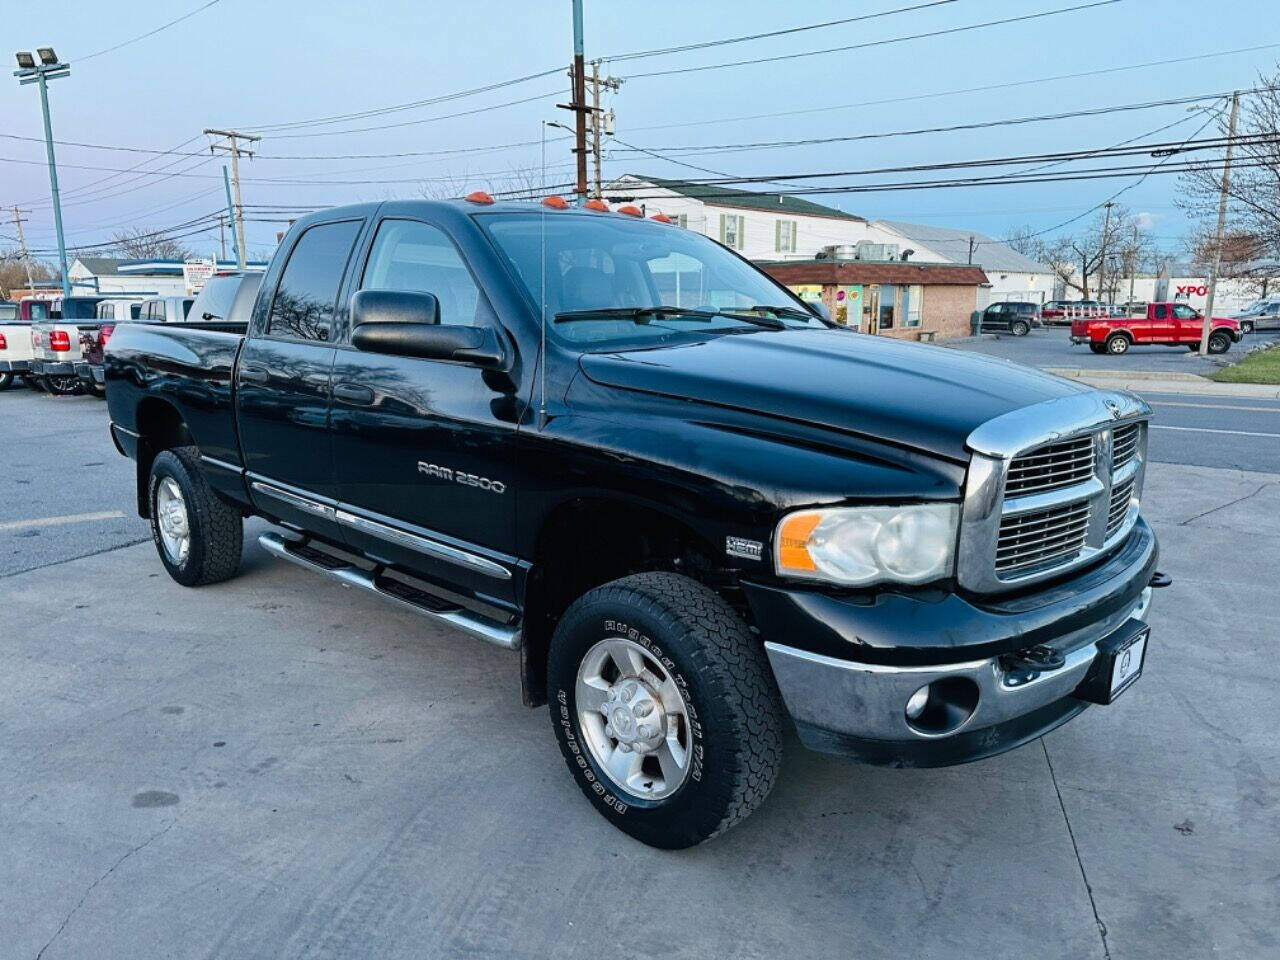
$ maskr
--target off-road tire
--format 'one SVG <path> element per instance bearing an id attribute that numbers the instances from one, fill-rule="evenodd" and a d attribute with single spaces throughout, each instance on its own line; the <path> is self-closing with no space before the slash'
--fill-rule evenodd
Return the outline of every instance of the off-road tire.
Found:
<path id="1" fill-rule="evenodd" d="M 1129 350 L 1131 343 L 1128 337 L 1122 334 L 1114 334 L 1107 339 L 1105 347 L 1107 353 L 1114 355 L 1121 355 L 1125 353 Z"/>
<path id="2" fill-rule="evenodd" d="M 592 590 L 572 604 L 558 623 L 548 654 L 548 686 L 552 724 L 567 765 L 585 796 L 610 823 L 647 845 L 667 849 L 682 849 L 712 838 L 748 816 L 769 795 L 781 761 L 783 720 L 778 690 L 761 644 L 727 603 L 707 586 L 675 573 L 655 572 L 630 575 Z M 575 699 L 578 669 L 588 651 L 601 640 L 618 636 L 640 644 L 665 668 L 684 694 L 690 718 L 692 767 L 678 790 L 662 800 L 645 800 L 618 788 L 596 762 L 582 735 Z"/>
<path id="3" fill-rule="evenodd" d="M 1024 321 L 1015 321 L 1011 326 L 1011 332 L 1016 337 L 1022 337 L 1028 335 L 1031 329 L 1029 324 Z"/>
<path id="4" fill-rule="evenodd" d="M 1227 352 L 1230 348 L 1232 341 L 1228 335 L 1220 333 L 1212 333 L 1208 339 L 1207 347 L 1210 354 L 1222 354 Z"/>
<path id="5" fill-rule="evenodd" d="M 243 544 L 243 524 L 240 512 L 216 495 L 209 486 L 199 464 L 198 448 L 190 446 L 164 450 L 153 460 L 148 483 L 148 499 L 152 537 L 161 560 L 170 576 L 181 585 L 192 587 L 213 584 L 230 579 L 238 572 Z M 171 560 L 162 543 L 156 509 L 156 498 L 159 482 L 166 477 L 174 479 L 181 491 L 186 505 L 190 539 L 187 555 L 180 566 Z"/>

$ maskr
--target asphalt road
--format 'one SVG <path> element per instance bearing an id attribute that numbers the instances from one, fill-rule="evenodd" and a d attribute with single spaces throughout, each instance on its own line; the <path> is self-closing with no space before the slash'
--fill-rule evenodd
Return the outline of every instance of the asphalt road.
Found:
<path id="1" fill-rule="evenodd" d="M 1119 356 L 1093 354 L 1086 345 L 1071 345 L 1069 327 L 1055 327 L 1036 328 L 1025 337 L 1016 337 L 1006 334 L 954 341 L 950 345 L 1036 367 L 1045 368 L 1123 371 L 1150 371 L 1195 374 L 1209 373 L 1240 358 L 1247 349 L 1276 340 L 1280 332 L 1268 331 L 1247 335 L 1241 343 L 1233 345 L 1226 354 L 1202 358 L 1183 347 L 1149 345 L 1132 347 L 1127 353 Z"/>
<path id="2" fill-rule="evenodd" d="M 932 771 L 871 769 L 806 752 L 791 738 L 779 787 L 754 817 L 714 842 L 679 854 L 649 850 L 612 829 L 588 807 L 563 767 L 545 712 L 520 706 L 516 656 L 437 628 L 264 555 L 248 535 L 240 577 L 218 587 L 184 590 L 165 577 L 150 542 L 124 546 L 147 532 L 132 512 L 132 466 L 111 448 L 100 401 L 0 393 L 1 608 L 0 777 L 0 957 L 59 958 L 741 957 L 1248 958 L 1280 955 L 1280 776 L 1274 722 L 1280 703 L 1277 609 L 1269 573 L 1280 564 L 1280 463 L 1262 432 L 1280 433 L 1274 404 L 1156 396 L 1157 425 L 1195 430 L 1153 430 L 1144 511 L 1162 539 L 1163 565 L 1176 583 L 1155 597 L 1146 675 L 1111 708 L 1094 708 L 1040 742 L 970 766 Z M 48 520 L 115 511 L 120 518 Z"/>

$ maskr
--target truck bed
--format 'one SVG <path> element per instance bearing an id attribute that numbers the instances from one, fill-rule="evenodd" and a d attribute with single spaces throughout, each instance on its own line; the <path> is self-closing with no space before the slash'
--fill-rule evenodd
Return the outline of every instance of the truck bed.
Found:
<path id="1" fill-rule="evenodd" d="M 145 396 L 165 399 L 177 409 L 193 434 L 201 437 L 202 454 L 230 463 L 240 462 L 235 429 L 232 377 L 236 358 L 247 330 L 247 322 L 127 323 L 118 324 L 103 355 L 111 421 L 127 431 L 139 432 L 138 418 L 146 416 L 147 405 L 139 403 Z"/>

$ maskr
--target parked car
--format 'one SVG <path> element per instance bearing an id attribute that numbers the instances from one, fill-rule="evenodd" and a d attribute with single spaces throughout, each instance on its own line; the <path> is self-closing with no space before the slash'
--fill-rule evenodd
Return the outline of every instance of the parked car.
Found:
<path id="1" fill-rule="evenodd" d="M 1069 325 L 1073 320 L 1084 317 L 1108 316 L 1108 306 L 1097 300 L 1064 301 L 1058 300 L 1046 302 L 1041 309 L 1041 320 L 1046 325 Z"/>
<path id="2" fill-rule="evenodd" d="M 1148 304 L 1146 316 L 1141 318 L 1110 318 L 1078 319 L 1072 322 L 1071 339 L 1072 344 L 1088 344 L 1094 353 L 1124 354 L 1134 345 L 1184 345 L 1197 351 L 1201 340 L 1203 315 L 1187 304 L 1178 302 L 1157 302 Z M 1234 319 L 1213 318 L 1207 347 L 1210 353 L 1222 354 L 1242 338 L 1240 326 Z"/>
<path id="3" fill-rule="evenodd" d="M 105 390 L 102 372 L 102 350 L 116 323 L 138 320 L 141 312 L 143 299 L 114 298 L 103 300 L 97 304 L 95 316 L 97 326 L 80 328 L 81 353 L 82 359 L 72 362 L 82 390 L 88 391 L 101 398 L 105 398 Z"/>
<path id="4" fill-rule="evenodd" d="M 807 746 L 885 765 L 928 766 L 961 763 L 1016 748 L 1127 689 L 1142 673 L 1151 587 L 1162 586 L 1156 538 L 1140 513 L 1150 409 L 1141 399 L 941 347 L 857 335 L 828 323 L 756 267 L 698 233 L 643 219 L 638 208 L 604 211 L 493 201 L 482 193 L 466 200 L 371 203 L 313 213 L 292 225 L 265 275 L 249 323 L 117 326 L 104 355 L 112 438 L 136 463 L 138 512 L 149 519 L 160 563 L 178 584 L 194 587 L 233 578 L 241 560 L 244 516 L 259 515 L 281 526 L 258 539 L 267 553 L 519 654 L 524 701 L 545 704 L 568 769 L 586 797 L 612 824 L 652 846 L 682 848 L 716 835 L 748 815 L 765 798 L 778 772 L 786 712 Z"/>
<path id="5" fill-rule="evenodd" d="M 981 331 L 986 332 L 1008 332 L 1016 336 L 1026 336 L 1034 326 L 1040 325 L 1039 310 L 1037 304 L 1026 302 L 998 302 L 991 304 L 984 309 L 981 320 Z"/>
<path id="6" fill-rule="evenodd" d="M 247 319 L 263 276 L 262 271 L 252 272 L 227 272 L 210 277 L 196 296 L 187 313 L 188 321 L 201 322 Z"/>
<path id="7" fill-rule="evenodd" d="M 30 376 L 31 344 L 29 332 L 29 322 L 23 322 L 20 317 L 19 303 L 5 301 L 0 303 L 0 390 L 6 390 L 12 386 L 16 378 Z"/>
<path id="8" fill-rule="evenodd" d="M 1232 317 L 1239 323 L 1243 333 L 1251 333 L 1256 330 L 1273 329 L 1280 329 L 1280 297 L 1272 297 L 1260 299 Z"/>
<path id="9" fill-rule="evenodd" d="M 194 301 L 194 297 L 174 296 L 164 296 L 147 299 L 143 302 L 139 319 L 150 322 L 181 322 L 185 321 Z"/>
<path id="10" fill-rule="evenodd" d="M 83 360 L 86 347 L 86 335 L 96 330 L 99 324 L 96 317 L 97 305 L 105 298 L 92 296 L 65 298 L 50 305 L 49 314 L 60 314 L 59 318 L 33 323 L 31 327 L 31 340 L 33 352 L 31 372 L 40 387 L 53 395 L 69 395 L 81 392 L 81 385 L 74 364 Z"/>

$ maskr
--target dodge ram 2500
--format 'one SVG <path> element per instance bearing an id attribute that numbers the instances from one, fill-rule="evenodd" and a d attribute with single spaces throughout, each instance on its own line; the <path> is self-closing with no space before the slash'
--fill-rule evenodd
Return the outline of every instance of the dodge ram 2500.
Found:
<path id="1" fill-rule="evenodd" d="M 136 462 L 138 512 L 149 520 L 160 561 L 177 583 L 194 587 L 232 578 L 241 562 L 243 517 L 262 516 L 278 527 L 258 539 L 268 553 L 519 654 L 525 702 L 545 704 L 569 770 L 590 802 L 615 825 L 650 845 L 682 848 L 737 823 L 764 800 L 776 777 L 787 715 L 806 746 L 892 767 L 954 764 L 1007 751 L 1118 695 L 1139 677 L 1149 642 L 1145 617 L 1158 575 L 1156 538 L 1140 514 L 1150 409 L 1140 400 L 964 352 L 857 334 L 832 325 L 751 264 L 710 239 L 639 212 L 494 202 L 482 193 L 460 202 L 385 202 L 309 214 L 290 229 L 265 275 L 247 324 L 120 324 L 106 346 L 105 373 L 113 441 Z"/>

